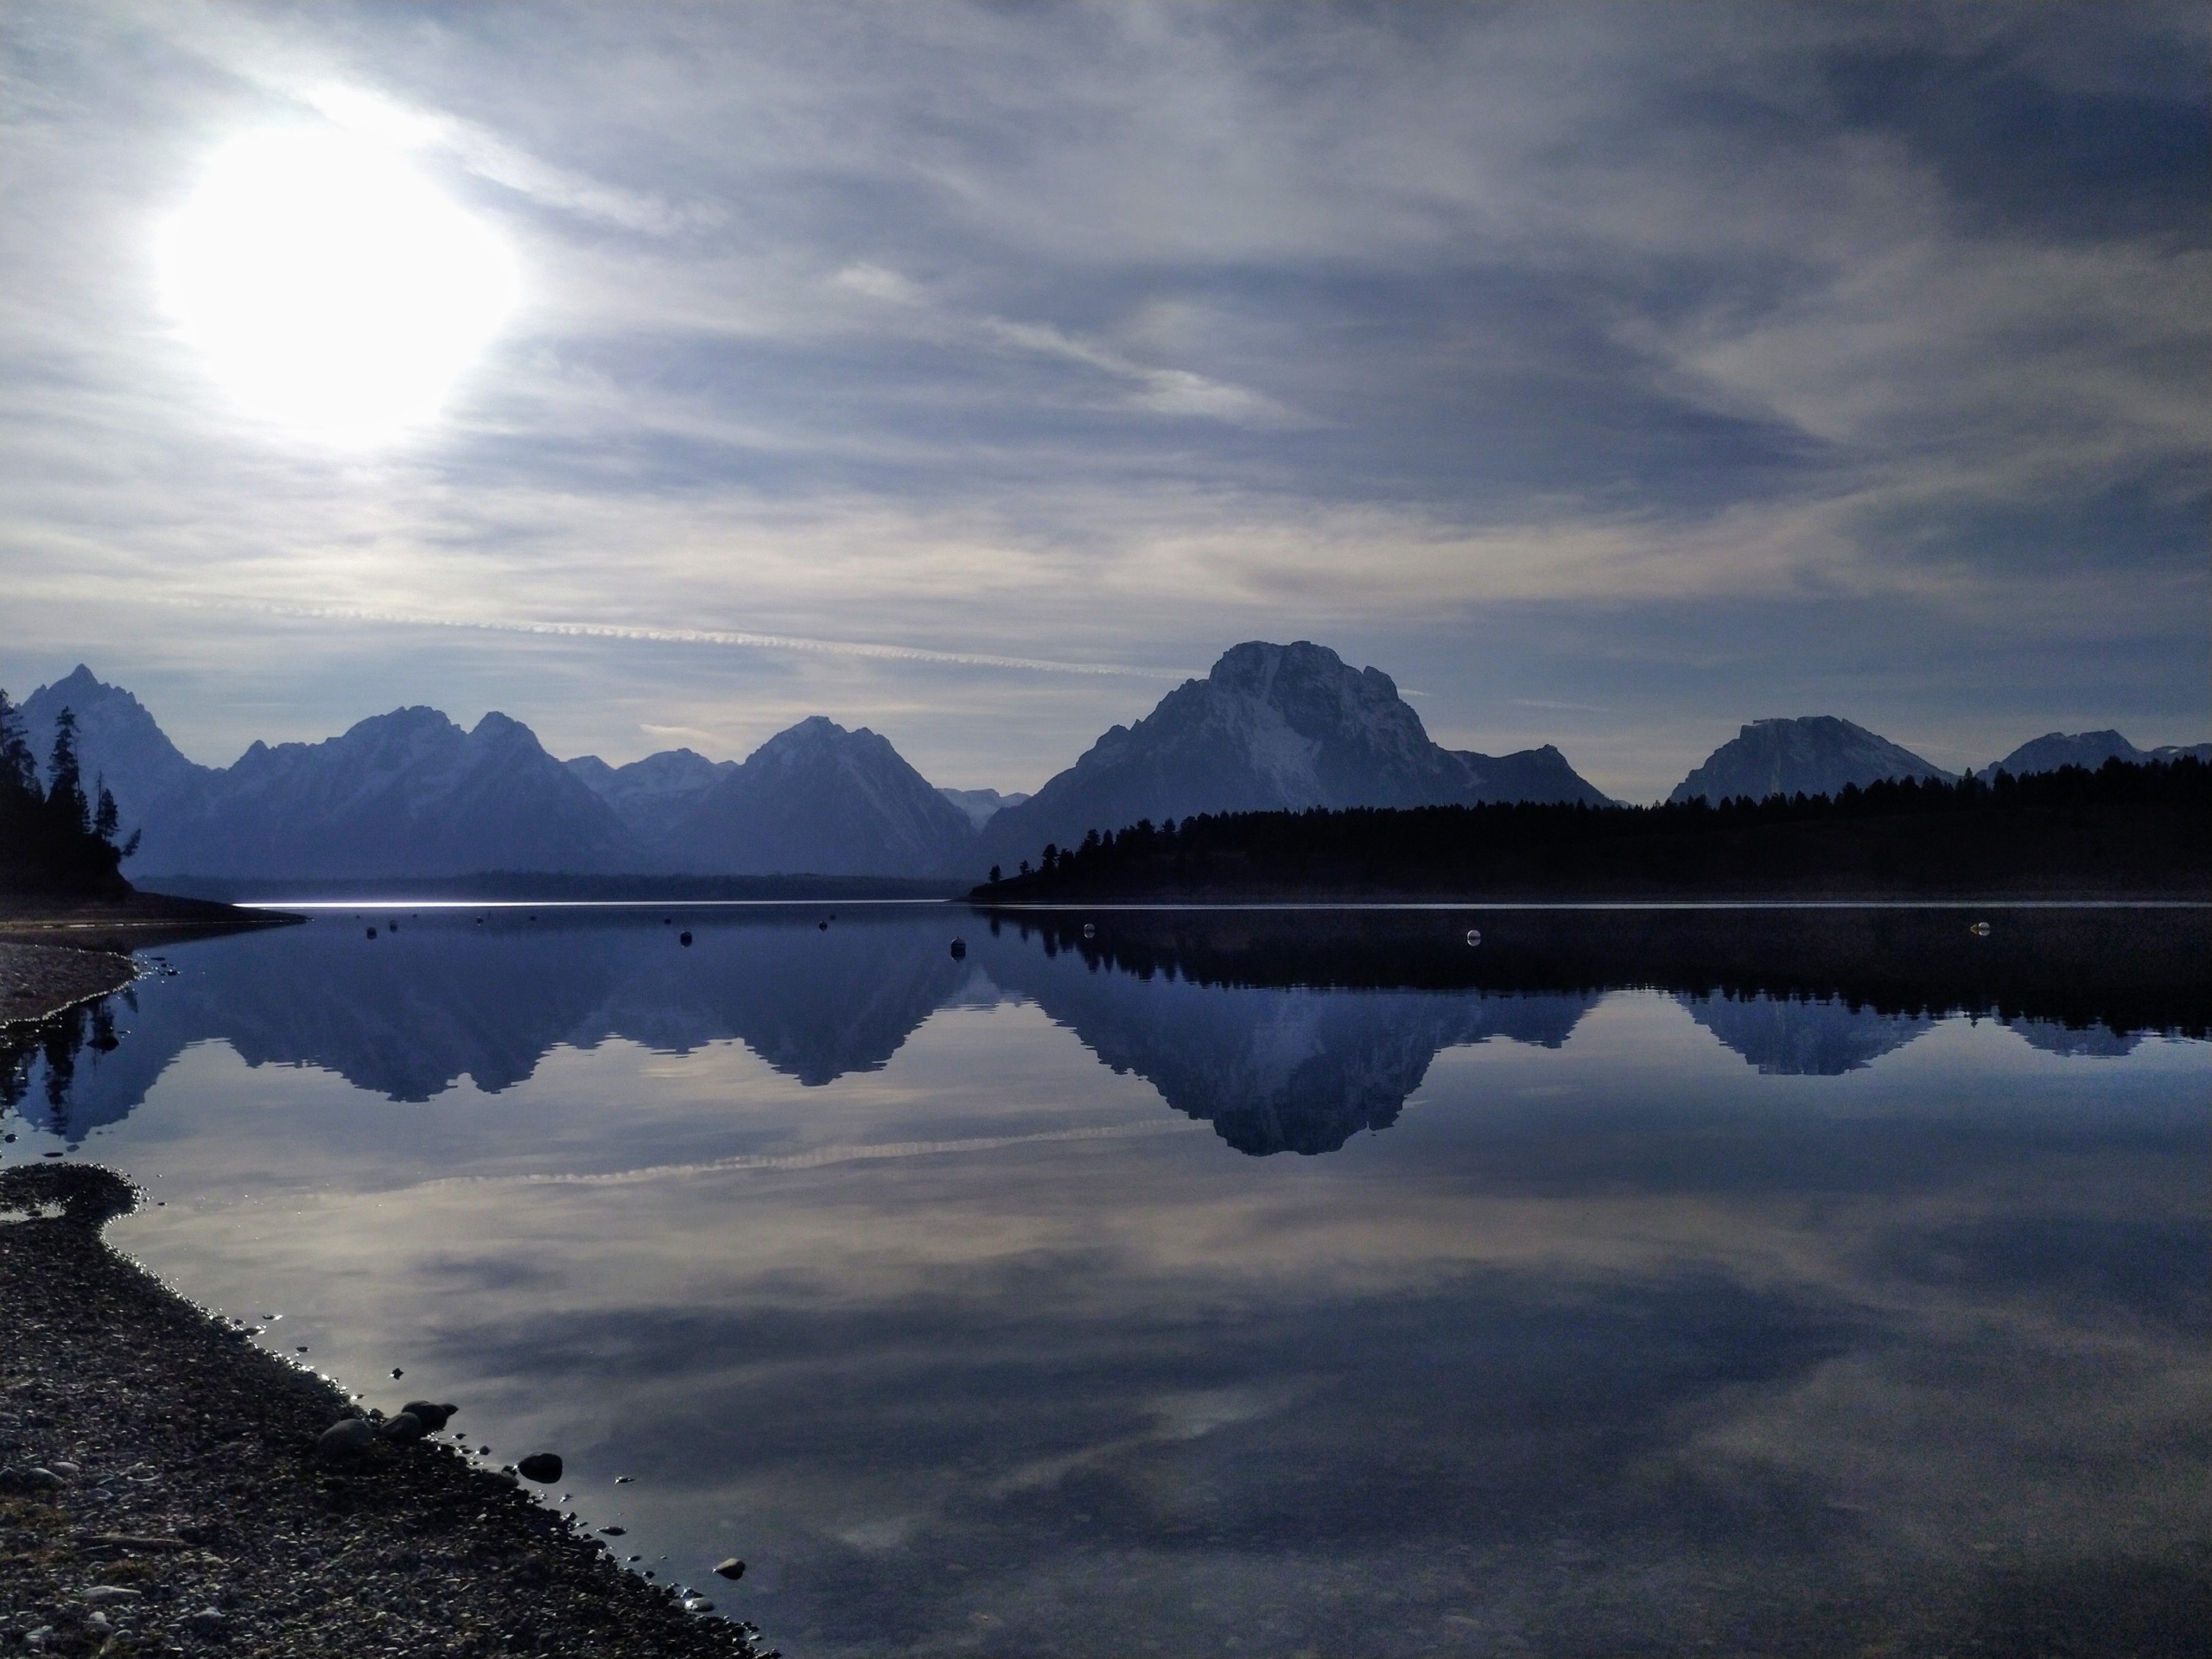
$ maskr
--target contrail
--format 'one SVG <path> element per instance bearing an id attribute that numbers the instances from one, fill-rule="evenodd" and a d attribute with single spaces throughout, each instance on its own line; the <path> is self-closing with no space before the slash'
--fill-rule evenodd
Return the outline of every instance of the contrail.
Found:
<path id="1" fill-rule="evenodd" d="M 448 618 L 346 606 L 291 605 L 249 600 L 164 597 L 160 602 L 200 609 L 226 609 L 276 616 L 544 636 L 713 645 L 747 649 L 774 650 L 1071 675 L 1166 679 L 1191 677 L 1203 671 L 1079 663 L 742 631 L 663 628 L 560 620 L 540 621 Z"/>

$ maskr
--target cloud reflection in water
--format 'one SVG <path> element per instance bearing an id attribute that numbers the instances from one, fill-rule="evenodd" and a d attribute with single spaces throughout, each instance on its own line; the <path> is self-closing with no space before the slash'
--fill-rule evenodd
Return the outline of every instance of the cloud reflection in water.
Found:
<path id="1" fill-rule="evenodd" d="M 2202 1044 L 2150 1039 L 2102 1057 L 1962 1020 L 1630 992 L 1481 992 L 1149 982 L 1007 935 L 950 965 L 935 923 L 708 931 L 679 970 L 659 965 L 658 926 L 513 942 L 514 974 L 488 953 L 407 993 L 459 999 L 434 1020 L 391 987 L 315 976 L 319 929 L 186 950 L 86 1079 L 103 1088 L 137 1045 L 167 1057 L 101 1148 L 169 1201 L 118 1225 L 119 1240 L 207 1300 L 271 1305 L 341 1376 L 438 1377 L 484 1444 L 558 1446 L 594 1524 L 616 1520 L 681 1578 L 734 1548 L 755 1564 L 739 1603 L 791 1652 L 1403 1651 L 1926 1644 L 2000 1637 L 2024 1605 L 2094 1634 L 2177 1616 L 2206 1586 L 2199 1448 L 2211 1391 Z M 371 1090 L 434 1077 L 430 1100 L 378 1102 Z"/>

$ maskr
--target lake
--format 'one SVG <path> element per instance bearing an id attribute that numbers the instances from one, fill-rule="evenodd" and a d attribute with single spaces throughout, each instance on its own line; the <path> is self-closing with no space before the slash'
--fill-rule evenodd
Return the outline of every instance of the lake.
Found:
<path id="1" fill-rule="evenodd" d="M 453 1401 L 486 1464 L 556 1450 L 569 1471 L 549 1493 L 664 1580 L 699 1586 L 791 1654 L 1824 1652 L 1857 1644 L 2186 1652 L 2212 1603 L 2212 1181 L 2204 910 L 1075 912 L 988 918 L 956 906 L 834 905 L 325 909 L 304 926 L 168 948 L 83 1034 L 17 1066 L 0 1156 L 97 1158 L 144 1184 L 149 1201 L 108 1236 L 189 1297 L 264 1327 L 257 1339 L 391 1410 L 411 1396 Z M 737 1586 L 709 1574 L 728 1554 L 751 1563 Z"/>

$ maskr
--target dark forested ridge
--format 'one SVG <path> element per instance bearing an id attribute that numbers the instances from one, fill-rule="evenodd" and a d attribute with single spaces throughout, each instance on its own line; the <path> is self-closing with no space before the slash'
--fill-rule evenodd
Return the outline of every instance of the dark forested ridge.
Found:
<path id="1" fill-rule="evenodd" d="M 1038 861 L 975 891 L 982 901 L 1416 895 L 1467 898 L 2041 895 L 2212 895 L 2212 766 L 2186 758 L 2164 766 L 2111 761 L 2094 772 L 2075 767 L 2018 779 L 1887 781 L 1827 795 L 1618 807 L 1536 804 L 1229 814 L 1091 832 L 1074 849 L 1042 848 Z"/>
<path id="2" fill-rule="evenodd" d="M 112 794 L 96 779 L 88 792 L 77 754 L 76 723 L 70 709 L 60 711 L 44 784 L 18 714 L 3 691 L 0 691 L 0 893 L 122 893 L 130 889 L 118 870 L 125 850 L 117 845 L 118 810 Z"/>

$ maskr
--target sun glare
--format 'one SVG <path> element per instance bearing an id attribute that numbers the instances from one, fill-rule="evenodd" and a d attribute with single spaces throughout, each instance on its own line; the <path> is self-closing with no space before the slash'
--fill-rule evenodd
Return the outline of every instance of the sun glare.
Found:
<path id="1" fill-rule="evenodd" d="M 390 148 L 334 127 L 264 130 L 237 139 L 216 154 L 199 189 L 161 232 L 158 257 L 164 303 L 230 396 L 245 410 L 306 439 L 354 448 L 385 442 L 435 416 L 513 308 L 519 291 L 515 259 L 503 238 L 449 200 Z"/>

